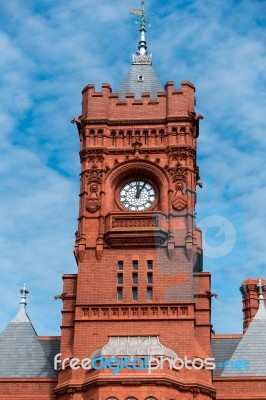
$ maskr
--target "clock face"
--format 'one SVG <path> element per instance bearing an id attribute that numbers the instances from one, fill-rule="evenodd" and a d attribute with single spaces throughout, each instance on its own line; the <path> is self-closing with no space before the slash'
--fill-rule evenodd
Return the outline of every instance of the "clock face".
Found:
<path id="1" fill-rule="evenodd" d="M 139 180 L 134 180 L 124 185 L 120 191 L 120 201 L 123 207 L 131 211 L 142 211 L 146 210 L 151 207 L 154 203 L 156 198 L 156 193 L 154 187 L 149 183 L 145 181 Z"/>

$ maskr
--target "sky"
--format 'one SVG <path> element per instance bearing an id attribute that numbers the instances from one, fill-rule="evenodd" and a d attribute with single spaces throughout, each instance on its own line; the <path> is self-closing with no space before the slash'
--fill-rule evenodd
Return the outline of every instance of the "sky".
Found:
<path id="1" fill-rule="evenodd" d="M 17 312 L 20 298 L 19 290 L 25 281 L 30 289 L 27 310 L 38 335 L 60 335 L 62 300 L 53 301 L 53 296 L 62 292 L 62 274 L 78 272 L 73 255 L 74 236 L 77 226 L 79 179 L 79 142 L 76 127 L 69 122 L 81 114 L 81 89 L 92 82 L 100 91 L 102 81 L 110 83 L 115 93 L 130 66 L 132 53 L 136 51 L 139 38 L 138 27 L 129 12 L 129 8 L 140 8 L 140 1 L 134 0 L 38 0 L 0 2 L 0 131 L 1 135 L 0 154 L 0 272 L 1 331 Z M 266 277 L 266 176 L 265 161 L 266 139 L 265 107 L 266 101 L 266 63 L 265 46 L 266 0 L 200 0 L 174 0 L 168 1 L 150 0 L 146 2 L 150 25 L 147 35 L 148 50 L 153 54 L 153 66 L 163 85 L 170 80 L 174 80 L 176 89 L 181 88 L 181 80 L 188 80 L 196 86 L 197 112 L 203 115 L 198 143 L 198 161 L 203 188 L 198 190 L 197 223 L 203 230 L 204 256 L 204 269 L 212 273 L 212 290 L 218 294 L 218 299 L 213 300 L 212 322 L 216 333 L 242 333 L 242 306 L 239 288 L 243 280 L 249 277 Z"/>

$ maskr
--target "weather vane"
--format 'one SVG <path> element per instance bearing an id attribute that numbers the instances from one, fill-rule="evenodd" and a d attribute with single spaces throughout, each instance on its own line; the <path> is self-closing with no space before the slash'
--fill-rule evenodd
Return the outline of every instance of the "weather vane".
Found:
<path id="1" fill-rule="evenodd" d="M 140 22 L 140 31 L 144 30 L 146 33 L 146 22 L 147 24 L 146 18 L 149 14 L 148 15 L 145 11 L 145 2 L 143 1 L 141 2 L 142 8 L 143 9 L 130 9 L 130 13 L 131 15 L 135 15 L 141 18 L 136 19 Z"/>
<path id="2" fill-rule="evenodd" d="M 147 32 L 146 26 L 147 22 L 146 18 L 149 14 L 145 12 L 145 3 L 143 0 L 141 3 L 142 8 L 140 9 L 130 9 L 130 14 L 136 16 L 138 16 L 137 20 L 140 24 L 140 39 L 138 49 L 139 51 L 132 57 L 133 63 L 146 63 L 151 64 L 152 56 L 147 54 L 147 49 L 145 33 Z"/>

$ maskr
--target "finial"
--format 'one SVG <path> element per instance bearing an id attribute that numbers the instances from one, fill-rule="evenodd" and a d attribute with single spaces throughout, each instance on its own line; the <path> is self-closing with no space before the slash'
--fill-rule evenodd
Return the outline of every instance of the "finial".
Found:
<path id="1" fill-rule="evenodd" d="M 21 295 L 20 306 L 19 310 L 16 316 L 11 322 L 14 323 L 25 322 L 29 322 L 29 319 L 26 312 L 26 295 L 29 294 L 29 291 L 25 283 L 24 283 L 23 287 L 20 290 Z"/>
<path id="2" fill-rule="evenodd" d="M 265 285 L 263 284 L 261 279 L 259 279 L 258 282 L 257 286 L 259 294 L 258 301 L 259 301 L 259 305 L 258 310 L 254 318 L 254 320 L 261 319 L 266 319 L 266 310 L 264 301 L 263 290 Z"/>
<path id="3" fill-rule="evenodd" d="M 265 298 L 264 300 L 263 291 L 264 285 L 262 284 L 262 280 L 260 279 L 259 278 L 257 286 L 259 293 L 259 298 L 258 296 L 259 303 L 264 302 Z"/>
<path id="4" fill-rule="evenodd" d="M 137 9 L 130 9 L 130 13 L 131 15 L 135 15 L 139 17 L 138 20 L 140 24 L 140 39 L 138 49 L 138 53 L 137 51 L 135 55 L 133 55 L 132 62 L 134 64 L 151 64 L 152 56 L 147 54 L 147 49 L 145 33 L 147 32 L 146 25 L 147 21 L 146 20 L 147 15 L 148 15 L 145 11 L 145 2 L 142 0 L 141 4 L 142 8 L 141 10 Z"/>
<path id="5" fill-rule="evenodd" d="M 20 291 L 21 293 L 21 297 L 20 304 L 22 304 L 26 306 L 27 302 L 26 304 L 26 295 L 29 294 L 29 291 L 25 283 L 24 284 Z"/>

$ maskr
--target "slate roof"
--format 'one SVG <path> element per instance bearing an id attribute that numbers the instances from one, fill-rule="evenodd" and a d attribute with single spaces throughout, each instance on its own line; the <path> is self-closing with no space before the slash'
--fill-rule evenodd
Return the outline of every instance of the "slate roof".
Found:
<path id="1" fill-rule="evenodd" d="M 48 360 L 53 367 L 54 363 L 54 358 L 56 354 L 60 353 L 60 339 L 54 338 L 56 339 L 41 340 L 39 339 L 40 342 L 48 359 Z"/>
<path id="2" fill-rule="evenodd" d="M 35 330 L 25 310 L 25 302 L 21 301 L 19 311 L 15 318 L 11 321 L 0 335 L 0 378 L 24 378 L 29 377 L 56 378 L 56 373 L 42 345 L 39 340 Z"/>
<path id="3" fill-rule="evenodd" d="M 134 93 L 135 99 L 141 99 L 141 94 L 145 92 L 150 93 L 150 97 L 155 100 L 158 92 L 164 91 L 163 87 L 160 82 L 151 64 L 145 63 L 146 64 L 137 63 L 135 64 L 133 63 L 123 82 L 118 90 L 119 97 L 122 99 L 125 98 L 126 93 Z M 140 76 L 142 77 L 142 81 L 137 78 Z"/>
<path id="4" fill-rule="evenodd" d="M 221 377 L 248 376 L 266 376 L 266 365 L 265 361 L 266 357 L 266 310 L 264 305 L 264 301 L 260 301 L 260 303 L 258 311 L 236 348 L 231 358 L 232 361 L 235 362 L 239 360 L 246 360 L 249 364 L 248 369 L 244 368 L 240 369 L 232 368 L 228 365 L 228 367 L 222 372 Z"/>
<path id="5" fill-rule="evenodd" d="M 216 367 L 213 371 L 213 376 L 216 377 L 221 376 L 222 373 L 224 368 L 222 368 L 224 367 L 217 365 L 221 363 L 223 364 L 228 360 L 230 360 L 233 354 L 241 339 L 240 337 L 233 337 L 227 336 L 229 337 L 218 338 L 220 337 L 215 337 L 211 339 L 212 353 L 212 357 L 216 358 L 215 359 Z"/>

